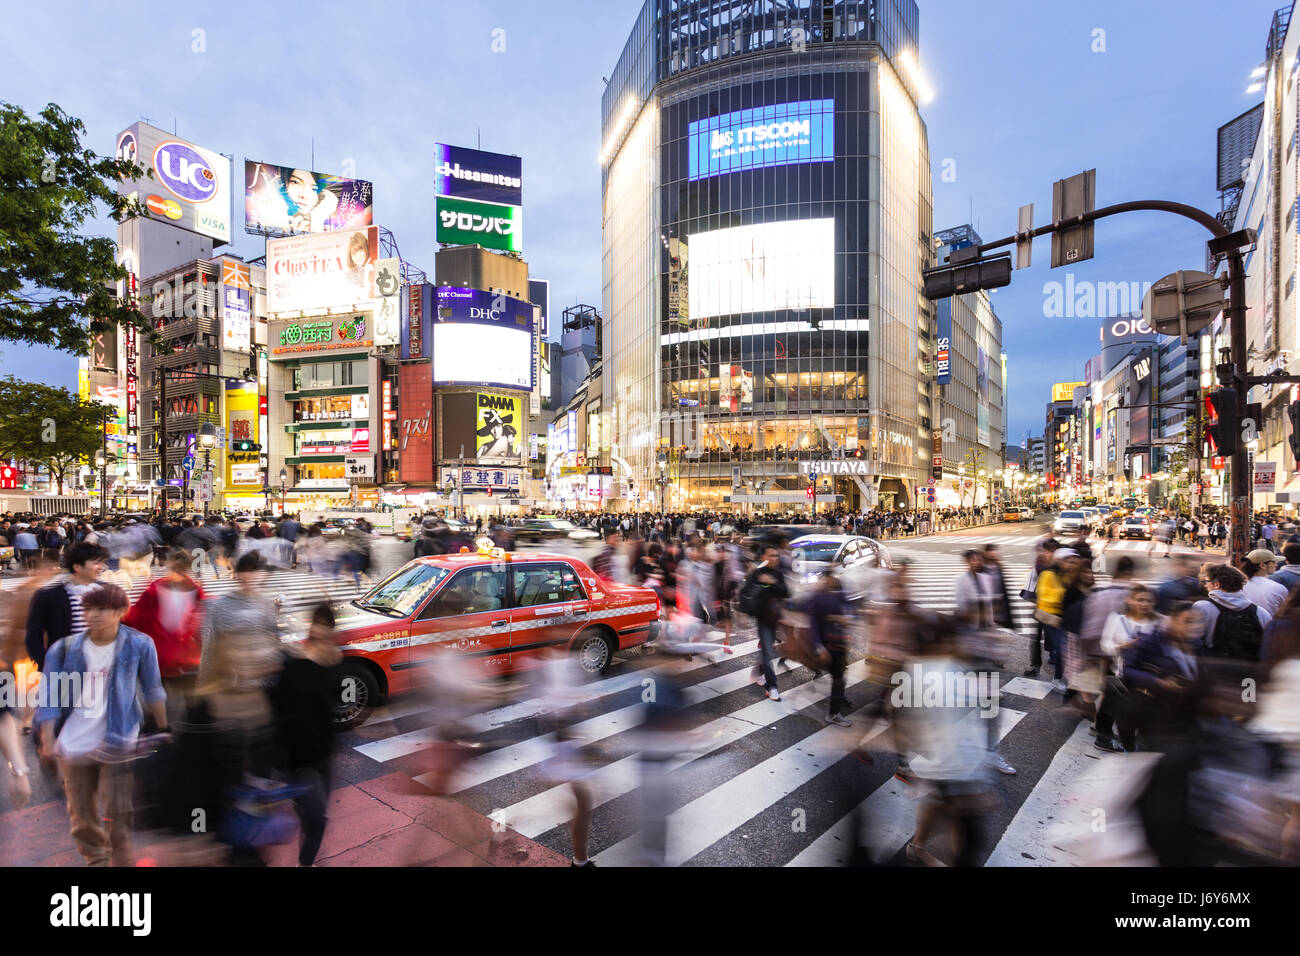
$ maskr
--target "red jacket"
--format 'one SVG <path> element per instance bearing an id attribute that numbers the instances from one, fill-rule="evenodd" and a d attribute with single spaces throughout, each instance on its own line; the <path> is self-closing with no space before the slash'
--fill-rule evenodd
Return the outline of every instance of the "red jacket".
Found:
<path id="1" fill-rule="evenodd" d="M 199 666 L 201 646 L 202 603 L 207 596 L 201 586 L 196 584 L 198 600 L 194 603 L 177 631 L 167 631 L 162 623 L 159 592 L 168 578 L 162 578 L 151 582 L 125 616 L 123 623 L 148 635 L 153 639 L 156 647 L 161 677 L 173 677 L 196 673 Z"/>

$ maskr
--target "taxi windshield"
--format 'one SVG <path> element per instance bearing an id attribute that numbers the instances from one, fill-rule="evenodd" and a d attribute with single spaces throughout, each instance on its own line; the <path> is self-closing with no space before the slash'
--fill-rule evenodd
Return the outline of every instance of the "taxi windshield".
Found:
<path id="1" fill-rule="evenodd" d="M 408 616 L 449 572 L 446 568 L 424 564 L 416 564 L 398 570 L 353 603 L 360 607 L 389 613 L 395 616 Z"/>

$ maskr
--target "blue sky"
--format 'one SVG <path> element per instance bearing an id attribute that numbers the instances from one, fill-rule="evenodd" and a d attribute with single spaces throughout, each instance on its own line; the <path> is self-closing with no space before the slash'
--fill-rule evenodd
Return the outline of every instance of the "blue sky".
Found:
<path id="1" fill-rule="evenodd" d="M 635 0 L 369 3 L 361 7 L 291 1 L 272 5 L 238 2 L 195 9 L 163 3 L 97 4 L 54 2 L 8 5 L 0 53 L 7 67 L 0 97 L 34 112 L 52 100 L 87 123 L 86 145 L 109 153 L 116 133 L 141 117 L 212 149 L 249 158 L 337 173 L 351 159 L 358 177 L 374 181 L 376 220 L 393 231 L 405 258 L 432 273 L 432 148 L 442 141 L 519 154 L 524 162 L 525 254 L 533 274 L 551 279 L 553 311 L 578 301 L 600 306 L 600 94 L 641 4 Z M 1099 205 L 1141 198 L 1173 199 L 1216 211 L 1215 129 L 1262 98 L 1244 94 L 1250 72 L 1260 61 L 1276 0 L 1063 3 L 1003 0 L 921 0 L 921 64 L 936 95 L 923 109 L 934 167 L 935 229 L 972 221 L 986 240 L 1014 232 L 1017 207 L 1033 201 L 1038 225 L 1050 218 L 1052 181 L 1095 165 Z M 1065 281 L 1067 269 L 1049 270 L 1049 242 L 1039 240 L 1033 268 L 1016 272 L 1011 286 L 994 294 L 1009 358 L 1011 444 L 1041 429 L 1050 383 L 1077 377 L 1097 343 L 1097 318 L 1047 318 L 1044 284 Z M 1204 268 L 1204 230 L 1162 213 L 1123 216 L 1097 226 L 1096 258 L 1073 269 L 1075 282 L 1151 282 L 1178 268 Z M 75 387 L 76 360 L 47 349 L 0 343 L 0 372 Z M 262 241 L 237 231 L 233 250 L 249 259 L 262 253 Z"/>

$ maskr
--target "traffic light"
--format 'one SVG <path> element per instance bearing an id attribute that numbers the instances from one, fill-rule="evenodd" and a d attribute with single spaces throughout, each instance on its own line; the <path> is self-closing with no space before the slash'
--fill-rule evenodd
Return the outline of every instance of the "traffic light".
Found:
<path id="1" fill-rule="evenodd" d="M 261 450 L 261 445 L 249 440 L 231 439 L 231 450 L 243 452 L 256 452 Z"/>
<path id="2" fill-rule="evenodd" d="M 814 498 L 815 494 L 815 484 L 810 484 L 806 490 L 806 497 L 810 500 Z"/>
<path id="3" fill-rule="evenodd" d="M 1011 281 L 1012 266 L 1010 252 L 983 259 L 977 257 L 978 246 L 954 251 L 949 255 L 949 264 L 923 271 L 924 297 L 934 300 L 985 289 L 996 288 L 1009 285 Z"/>
<path id="4" fill-rule="evenodd" d="M 1291 433 L 1288 440 L 1294 457 L 1300 462 L 1300 401 L 1295 401 L 1288 406 L 1287 413 L 1291 423 Z"/>
<path id="5" fill-rule="evenodd" d="M 1211 438 L 1219 455 L 1227 457 L 1235 453 L 1239 446 L 1240 436 L 1237 415 L 1237 392 L 1236 388 L 1224 387 L 1210 393 L 1209 400 L 1217 419 L 1209 428 Z"/>

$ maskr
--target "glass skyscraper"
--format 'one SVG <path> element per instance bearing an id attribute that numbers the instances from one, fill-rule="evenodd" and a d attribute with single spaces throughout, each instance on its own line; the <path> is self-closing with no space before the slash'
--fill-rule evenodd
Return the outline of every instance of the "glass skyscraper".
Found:
<path id="1" fill-rule="evenodd" d="M 808 481 L 799 464 L 843 457 L 864 463 L 818 490 L 822 502 L 835 495 L 849 507 L 911 503 L 931 468 L 936 351 L 933 307 L 921 297 L 921 272 L 933 259 L 930 168 L 926 131 L 917 106 L 919 13 L 911 0 L 769 2 L 646 0 L 602 101 L 603 279 L 603 360 L 601 451 L 622 477 L 623 506 L 658 506 L 657 478 L 667 477 L 667 508 L 720 507 L 742 501 L 782 509 L 803 504 Z"/>

